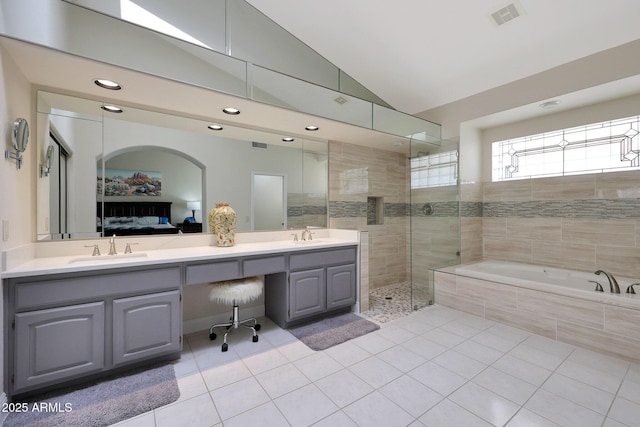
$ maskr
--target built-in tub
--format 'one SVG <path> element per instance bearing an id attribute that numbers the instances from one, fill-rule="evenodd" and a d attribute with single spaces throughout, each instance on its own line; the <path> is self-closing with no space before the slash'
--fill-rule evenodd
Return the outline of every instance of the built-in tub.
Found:
<path id="1" fill-rule="evenodd" d="M 535 265 L 492 260 L 476 262 L 434 270 L 435 303 L 454 308 L 492 320 L 531 331 L 551 338 L 640 362 L 640 295 L 625 294 L 628 285 L 640 281 L 617 276 L 621 294 L 612 294 L 606 275 Z M 597 292 L 595 282 L 601 283 L 604 292 Z"/>
<path id="2" fill-rule="evenodd" d="M 584 299 L 606 302 L 616 305 L 628 305 L 640 309 L 640 296 L 626 294 L 626 288 L 632 283 L 631 279 L 620 277 L 616 277 L 620 290 L 620 295 L 615 295 L 610 293 L 609 281 L 604 274 L 598 275 L 592 272 L 584 272 L 537 265 L 491 260 L 486 260 L 480 262 L 455 266 L 455 273 L 462 276 L 470 277 L 532 289 L 542 290 L 551 293 Z M 604 292 L 596 292 L 596 285 L 593 281 L 601 284 Z"/>

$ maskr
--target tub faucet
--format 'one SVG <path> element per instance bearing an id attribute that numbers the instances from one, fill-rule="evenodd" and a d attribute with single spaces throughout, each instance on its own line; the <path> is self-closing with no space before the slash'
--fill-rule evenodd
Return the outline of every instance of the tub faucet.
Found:
<path id="1" fill-rule="evenodd" d="M 117 252 L 115 244 L 115 234 L 110 238 L 109 242 L 110 244 L 109 255 L 117 255 Z"/>
<path id="2" fill-rule="evenodd" d="M 602 270 L 596 270 L 594 274 L 598 275 L 603 274 L 606 276 L 609 282 L 610 288 L 610 292 L 612 293 L 619 294 L 620 292 L 619 286 L 616 280 L 613 275 Z"/>
<path id="3" fill-rule="evenodd" d="M 630 285 L 629 285 L 626 290 L 626 293 L 631 294 L 636 294 L 635 289 L 634 291 L 634 286 L 638 285 L 639 287 L 640 285 L 640 283 L 635 283 Z"/>
<path id="4" fill-rule="evenodd" d="M 591 280 L 588 282 L 593 283 L 597 286 L 595 286 L 595 291 L 598 292 L 604 292 L 602 285 L 600 283 L 596 281 L 591 281 Z"/>

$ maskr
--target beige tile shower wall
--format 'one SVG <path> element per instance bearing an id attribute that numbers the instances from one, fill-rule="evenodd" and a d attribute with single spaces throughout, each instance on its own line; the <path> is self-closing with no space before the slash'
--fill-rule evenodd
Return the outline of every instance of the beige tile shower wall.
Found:
<path id="1" fill-rule="evenodd" d="M 567 201 L 567 211 L 560 215 L 550 215 L 544 212 L 534 212 L 534 215 L 497 217 L 483 216 L 482 221 L 482 257 L 486 258 L 539 264 L 588 271 L 603 269 L 619 275 L 640 278 L 640 218 L 617 218 L 618 214 L 614 211 L 583 219 L 583 212 L 571 211 L 570 203 L 576 201 L 595 201 L 640 198 L 640 172 L 623 172 L 524 180 L 496 183 L 484 183 L 483 202 L 512 202 L 516 204 L 525 202 L 552 201 L 562 210 L 562 201 Z M 465 248 L 470 246 L 464 239 L 473 239 L 477 225 L 470 219 L 463 223 L 463 261 Z M 474 254 L 472 245 L 467 251 Z"/>
<path id="2" fill-rule="evenodd" d="M 583 347 L 636 362 L 640 362 L 640 310 L 609 305 L 536 290 L 528 289 L 457 275 L 450 272 L 437 271 L 434 275 L 435 299 L 438 304 L 450 307 L 491 320 L 519 328 L 560 341 Z"/>
<path id="3" fill-rule="evenodd" d="M 483 255 L 483 222 L 481 216 L 469 215 L 465 215 L 463 208 L 460 220 L 460 238 L 461 262 L 465 263 L 481 259 Z M 483 199 L 483 184 L 472 182 L 467 183 L 463 182 L 460 186 L 460 200 L 462 205 L 470 203 L 481 203 Z"/>
<path id="4" fill-rule="evenodd" d="M 351 144 L 331 141 L 329 145 L 329 202 L 353 202 L 366 204 L 368 196 L 383 197 L 385 203 L 408 203 L 408 168 L 406 156 L 398 153 Z M 409 265 L 408 252 L 409 220 L 407 216 L 386 216 L 382 225 L 367 225 L 366 212 L 361 215 L 337 217 L 330 215 L 328 224 L 331 228 L 354 229 L 368 231 L 369 245 L 369 285 L 371 289 L 408 280 Z"/>

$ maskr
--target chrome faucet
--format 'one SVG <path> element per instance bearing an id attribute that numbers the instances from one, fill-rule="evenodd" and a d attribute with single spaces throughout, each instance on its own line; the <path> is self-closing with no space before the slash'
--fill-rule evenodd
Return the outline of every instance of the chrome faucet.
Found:
<path id="1" fill-rule="evenodd" d="M 309 226 L 306 226 L 301 235 L 301 240 L 305 241 L 308 240 L 310 241 L 313 240 L 312 236 L 313 232 L 310 231 Z"/>
<path id="2" fill-rule="evenodd" d="M 306 229 L 302 231 L 301 238 L 302 241 L 310 240 L 311 238 L 311 234 L 309 229 L 308 226 L 304 228 Z"/>
<path id="3" fill-rule="evenodd" d="M 126 247 L 124 252 L 125 254 L 129 254 L 133 252 L 132 251 L 131 245 L 136 245 L 139 243 L 135 242 L 137 243 L 126 243 Z"/>
<path id="4" fill-rule="evenodd" d="M 604 292 L 602 285 L 600 283 L 596 281 L 591 281 L 591 280 L 588 282 L 593 283 L 597 286 L 595 286 L 595 291 L 598 292 Z"/>
<path id="5" fill-rule="evenodd" d="M 109 242 L 110 244 L 109 255 L 117 255 L 117 252 L 115 244 L 115 239 L 116 235 L 115 234 L 110 238 Z"/>
<path id="6" fill-rule="evenodd" d="M 620 292 L 619 286 L 616 280 L 613 275 L 602 270 L 596 270 L 594 274 L 598 275 L 603 274 L 606 276 L 609 282 L 610 288 L 610 292 L 612 293 L 619 294 Z"/>
<path id="7" fill-rule="evenodd" d="M 91 248 L 93 248 L 92 255 L 93 256 L 101 256 L 98 244 L 93 244 L 95 245 L 84 245 L 84 247 Z"/>

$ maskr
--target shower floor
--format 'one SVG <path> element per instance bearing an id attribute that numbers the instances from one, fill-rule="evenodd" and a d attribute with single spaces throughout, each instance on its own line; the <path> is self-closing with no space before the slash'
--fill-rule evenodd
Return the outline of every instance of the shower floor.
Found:
<path id="1" fill-rule="evenodd" d="M 370 290 L 369 297 L 370 309 L 361 313 L 362 315 L 380 323 L 385 323 L 405 316 L 410 314 L 412 310 L 411 303 L 411 286 L 409 282 L 402 282 L 395 284 L 386 286 Z M 421 307 L 427 305 L 418 300 L 415 302 Z M 427 297 L 419 298 L 426 301 Z M 414 290 L 414 293 L 420 293 Z"/>

